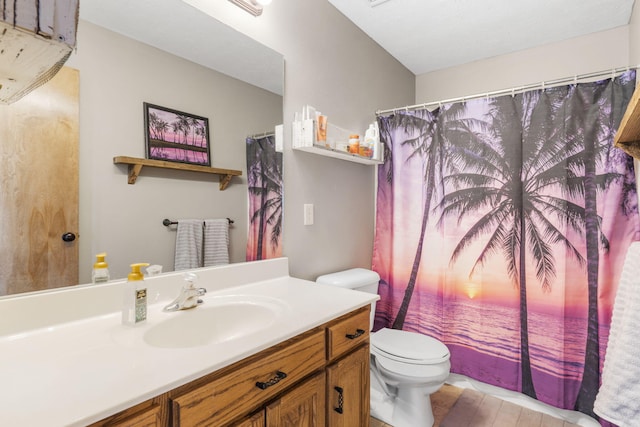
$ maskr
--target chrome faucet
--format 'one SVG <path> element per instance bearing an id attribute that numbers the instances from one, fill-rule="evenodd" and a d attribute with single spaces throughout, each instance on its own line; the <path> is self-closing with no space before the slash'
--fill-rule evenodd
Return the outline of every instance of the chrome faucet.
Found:
<path id="1" fill-rule="evenodd" d="M 163 311 L 175 311 L 189 309 L 196 307 L 199 304 L 203 303 L 203 300 L 197 298 L 202 296 L 207 292 L 205 288 L 196 288 L 194 284 L 197 279 L 197 275 L 194 273 L 186 273 L 182 276 L 187 283 L 183 286 L 177 298 L 163 309 Z"/>

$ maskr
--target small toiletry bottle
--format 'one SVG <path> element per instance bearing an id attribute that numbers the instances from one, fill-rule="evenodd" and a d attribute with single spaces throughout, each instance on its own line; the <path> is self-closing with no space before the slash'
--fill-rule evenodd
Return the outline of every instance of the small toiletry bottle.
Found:
<path id="1" fill-rule="evenodd" d="M 125 325 L 136 325 L 146 320 L 147 314 L 147 290 L 144 283 L 144 277 L 139 268 L 149 266 L 148 263 L 131 264 L 131 272 L 129 273 L 127 281 L 124 286 L 124 290 L 122 316 L 122 323 Z"/>
<path id="2" fill-rule="evenodd" d="M 365 133 L 364 141 L 361 145 L 360 155 L 370 158 L 374 155 L 373 154 L 374 146 L 376 142 L 376 138 L 374 126 L 373 124 L 370 124 L 369 127 Z"/>
<path id="3" fill-rule="evenodd" d="M 358 134 L 351 134 L 349 137 L 349 142 L 348 149 L 349 153 L 355 154 L 359 154 L 359 149 L 360 143 Z"/>
<path id="4" fill-rule="evenodd" d="M 327 143 L 327 116 L 321 115 L 317 115 L 317 131 L 316 140 L 318 144 L 323 146 L 330 147 Z"/>
<path id="5" fill-rule="evenodd" d="M 105 262 L 106 253 L 100 253 L 96 255 L 96 261 L 93 266 L 92 275 L 92 283 L 102 283 L 106 282 L 110 280 L 108 265 L 106 261 Z"/>

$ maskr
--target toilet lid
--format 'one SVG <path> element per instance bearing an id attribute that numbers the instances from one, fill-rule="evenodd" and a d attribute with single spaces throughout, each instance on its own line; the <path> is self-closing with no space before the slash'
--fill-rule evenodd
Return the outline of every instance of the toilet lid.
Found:
<path id="1" fill-rule="evenodd" d="M 393 329 L 384 328 L 370 335 L 370 340 L 371 346 L 397 360 L 405 359 L 409 363 L 411 362 L 423 364 L 437 364 L 449 359 L 450 355 L 448 348 L 440 341 L 431 337 L 417 333 Z"/>

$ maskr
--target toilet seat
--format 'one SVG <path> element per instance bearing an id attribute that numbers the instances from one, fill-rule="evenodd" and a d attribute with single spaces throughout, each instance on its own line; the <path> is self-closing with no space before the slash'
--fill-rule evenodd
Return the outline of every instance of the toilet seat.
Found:
<path id="1" fill-rule="evenodd" d="M 441 342 L 434 338 L 424 335 L 418 333 L 386 328 L 384 328 L 370 335 L 371 352 L 381 357 L 390 359 L 395 361 L 412 365 L 433 365 L 449 361 L 450 355 L 448 348 Z"/>

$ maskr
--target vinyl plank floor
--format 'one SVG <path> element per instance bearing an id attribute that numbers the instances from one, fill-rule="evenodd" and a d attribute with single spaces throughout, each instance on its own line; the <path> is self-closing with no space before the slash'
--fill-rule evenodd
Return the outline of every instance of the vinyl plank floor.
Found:
<path id="1" fill-rule="evenodd" d="M 579 426 L 551 416 L 469 389 L 463 389 L 445 384 L 440 390 L 431 396 L 434 415 L 434 427 L 571 427 L 579 427 Z M 371 418 L 371 427 L 394 427 L 378 420 Z M 419 427 L 431 427 L 429 426 L 415 426 Z"/>

